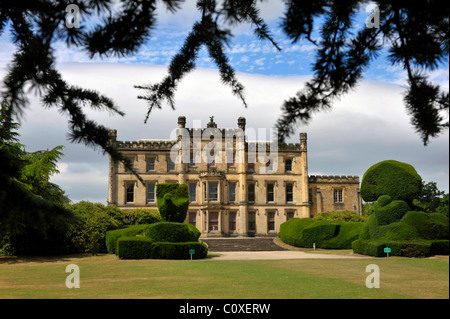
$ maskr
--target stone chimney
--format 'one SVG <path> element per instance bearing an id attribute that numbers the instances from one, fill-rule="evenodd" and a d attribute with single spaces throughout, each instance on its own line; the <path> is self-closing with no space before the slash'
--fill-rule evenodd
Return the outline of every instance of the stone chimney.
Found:
<path id="1" fill-rule="evenodd" d="M 181 128 L 185 128 L 186 122 L 186 117 L 182 116 L 179 116 L 178 119 L 178 127 Z"/>
<path id="2" fill-rule="evenodd" d="M 238 120 L 238 128 L 243 129 L 241 130 L 245 131 L 246 121 L 245 117 L 239 117 Z"/>
<path id="3" fill-rule="evenodd" d="M 300 149 L 306 151 L 307 149 L 307 133 L 303 132 L 301 133 L 300 134 Z"/>

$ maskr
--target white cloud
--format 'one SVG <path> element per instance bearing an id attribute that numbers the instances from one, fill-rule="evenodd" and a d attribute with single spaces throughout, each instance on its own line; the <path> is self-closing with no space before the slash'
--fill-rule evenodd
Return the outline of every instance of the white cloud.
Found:
<path id="1" fill-rule="evenodd" d="M 266 58 L 261 58 L 254 61 L 255 64 L 260 66 L 264 65 L 264 60 L 265 62 Z"/>
<path id="2" fill-rule="evenodd" d="M 243 62 L 247 62 L 251 59 L 247 56 L 242 56 L 244 57 L 241 57 L 240 61 Z"/>
<path id="3" fill-rule="evenodd" d="M 294 95 L 310 77 L 304 76 L 268 76 L 237 73 L 238 79 L 244 84 L 248 108 L 244 108 L 239 99 L 232 95 L 229 87 L 222 85 L 217 70 L 198 69 L 184 78 L 175 94 L 176 108 L 175 112 L 166 105 L 160 110 L 154 110 L 145 126 L 144 119 L 147 109 L 145 101 L 136 99 L 137 95 L 145 93 L 132 87 L 136 84 L 156 83 L 166 75 L 166 67 L 127 64 L 97 63 L 85 64 L 65 63 L 57 66 L 65 80 L 72 84 L 87 88 L 93 88 L 113 99 L 126 114 L 124 118 L 86 109 L 88 116 L 104 126 L 118 129 L 118 140 L 167 139 L 177 124 L 177 116 L 184 115 L 187 119 L 187 126 L 192 127 L 195 120 L 201 120 L 203 127 L 209 120 L 209 116 L 214 116 L 219 127 L 236 127 L 238 117 L 246 116 L 248 128 L 272 128 L 281 113 L 280 108 L 284 100 Z M 332 110 L 314 115 L 310 125 L 299 127 L 288 142 L 298 142 L 298 132 L 308 132 L 309 162 L 310 171 L 334 175 L 362 175 L 368 167 L 381 160 L 395 159 L 413 164 L 425 181 L 436 181 L 439 188 L 448 191 L 449 136 L 448 131 L 440 137 L 431 141 L 429 147 L 424 147 L 411 125 L 404 109 L 402 99 L 404 88 L 397 85 L 372 81 L 363 81 L 355 90 L 336 102 Z M 84 146 L 71 144 L 66 141 L 67 120 L 54 109 L 44 109 L 33 95 L 21 129 L 21 141 L 30 150 L 44 149 L 65 144 L 64 156 L 59 165 L 61 173 L 53 177 L 53 181 L 61 185 L 74 200 L 91 199 L 106 201 L 108 184 L 108 157 Z"/>

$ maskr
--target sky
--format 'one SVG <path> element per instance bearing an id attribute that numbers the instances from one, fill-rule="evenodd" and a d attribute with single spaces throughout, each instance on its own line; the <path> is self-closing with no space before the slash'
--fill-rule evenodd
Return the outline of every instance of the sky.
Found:
<path id="1" fill-rule="evenodd" d="M 134 56 L 89 59 L 84 52 L 55 42 L 57 68 L 68 83 L 96 90 L 110 97 L 127 114 L 123 117 L 86 109 L 88 117 L 107 127 L 118 129 L 118 140 L 129 141 L 144 139 L 169 139 L 173 129 L 177 127 L 178 116 L 186 116 L 188 128 L 201 123 L 204 128 L 212 115 L 219 127 L 236 128 L 238 117 L 245 116 L 248 128 L 274 128 L 283 101 L 294 95 L 312 76 L 311 66 L 315 56 L 315 46 L 307 41 L 292 44 L 283 34 L 278 25 L 284 10 L 282 1 L 270 0 L 262 3 L 261 13 L 282 49 L 279 53 L 270 42 L 257 40 L 250 26 L 240 26 L 233 29 L 234 38 L 226 50 L 240 82 L 244 84 L 248 109 L 221 83 L 218 71 L 205 51 L 201 52 L 196 69 L 182 80 L 175 95 L 176 111 L 165 104 L 162 109 L 153 111 L 148 122 L 144 124 L 147 106 L 145 101 L 137 99 L 137 95 L 145 93 L 132 87 L 138 84 L 158 83 L 166 74 L 168 65 L 199 15 L 192 0 L 188 0 L 174 16 L 162 6 L 158 7 L 158 22 L 149 39 Z M 441 190 L 449 191 L 449 135 L 448 130 L 425 146 L 411 125 L 402 101 L 407 77 L 403 70 L 386 62 L 386 51 L 366 70 L 358 86 L 335 103 L 332 110 L 316 114 L 309 125 L 299 127 L 287 142 L 299 143 L 299 132 L 308 133 L 309 175 L 357 175 L 361 178 L 368 168 L 379 161 L 391 159 L 412 164 L 425 182 L 434 181 Z M 21 121 L 21 141 L 28 151 L 53 148 L 58 145 L 65 145 L 64 155 L 58 164 L 59 174 L 52 176 L 51 181 L 61 186 L 73 201 L 88 200 L 106 204 L 108 192 L 108 156 L 83 145 L 71 144 L 67 139 L 68 121 L 55 110 L 42 107 L 39 97 L 30 92 L 30 104 Z M 9 62 L 15 49 L 7 29 L 0 37 L 0 78 L 4 77 Z M 448 91 L 449 76 L 447 59 L 435 70 L 428 73 L 430 80 Z M 356 26 L 362 26 L 372 7 L 362 7 Z"/>

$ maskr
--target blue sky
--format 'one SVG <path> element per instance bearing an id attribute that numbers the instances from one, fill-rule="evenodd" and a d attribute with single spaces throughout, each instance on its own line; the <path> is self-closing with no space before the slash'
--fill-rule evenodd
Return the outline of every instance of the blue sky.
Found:
<path id="1" fill-rule="evenodd" d="M 316 46 L 305 39 L 293 44 L 291 40 L 287 38 L 279 26 L 284 12 L 284 6 L 282 0 L 270 0 L 261 3 L 261 14 L 268 25 L 272 35 L 282 49 L 281 53 L 268 41 L 261 41 L 256 38 L 250 24 L 245 24 L 235 27 L 232 31 L 234 36 L 226 50 L 228 56 L 236 71 L 246 73 L 283 76 L 296 75 L 311 75 L 311 65 L 314 61 Z M 158 15 L 157 25 L 148 40 L 136 55 L 120 58 L 106 58 L 89 60 L 85 54 L 77 52 L 74 58 L 73 51 L 65 49 L 61 43 L 60 62 L 68 61 L 91 62 L 98 61 L 120 63 L 146 64 L 167 66 L 173 56 L 182 45 L 193 24 L 200 18 L 200 14 L 195 8 L 195 0 L 186 0 L 181 9 L 175 14 L 170 13 L 160 4 L 157 11 Z M 372 62 L 364 74 L 365 78 L 373 80 L 384 81 L 399 84 L 404 84 L 406 74 L 400 66 L 393 66 L 387 60 L 387 45 L 380 53 L 379 57 Z M 438 69 L 430 72 L 430 78 L 448 89 L 448 59 L 442 63 Z M 368 3 L 361 6 L 360 10 L 354 18 L 354 34 L 364 26 L 366 19 L 373 8 L 373 4 Z M 203 49 L 196 64 L 198 68 L 217 68 Z M 315 22 L 315 27 L 312 35 L 313 39 L 320 41 L 320 29 L 323 18 L 318 18 Z"/>
<path id="2" fill-rule="evenodd" d="M 279 27 L 284 8 L 280 0 L 263 1 L 261 13 L 282 50 L 278 52 L 269 41 L 258 41 L 249 24 L 233 28 L 234 37 L 227 49 L 227 53 L 240 81 L 244 84 L 248 109 L 232 94 L 229 88 L 221 84 L 218 72 L 205 51 L 201 52 L 196 69 L 181 82 L 176 93 L 176 111 L 167 106 L 153 113 L 145 126 L 146 103 L 136 97 L 144 92 L 132 88 L 135 84 L 158 83 L 165 75 L 168 64 L 181 45 L 199 15 L 192 0 L 187 0 L 180 11 L 174 15 L 168 12 L 161 5 L 158 9 L 158 22 L 150 37 L 136 55 L 119 58 L 115 57 L 90 59 L 83 51 L 67 47 L 62 43 L 55 43 L 57 66 L 66 82 L 86 88 L 93 88 L 112 98 L 127 115 L 123 118 L 110 116 L 96 111 L 86 110 L 87 115 L 101 124 L 118 130 L 118 140 L 136 140 L 146 138 L 166 139 L 175 126 L 179 115 L 186 115 L 188 127 L 199 121 L 205 124 L 212 115 L 220 127 L 235 127 L 238 116 L 246 116 L 248 126 L 256 128 L 272 128 L 280 114 L 280 108 L 284 100 L 294 95 L 312 75 L 311 68 L 315 55 L 315 45 L 305 40 L 292 44 L 283 34 Z M 412 164 L 425 181 L 436 181 L 440 189 L 449 191 L 449 137 L 448 130 L 425 147 L 411 125 L 402 102 L 407 76 L 402 69 L 387 63 L 385 50 L 367 69 L 361 82 L 354 90 L 335 103 L 333 110 L 315 115 L 310 125 L 300 127 L 288 142 L 298 142 L 298 132 L 307 132 L 309 141 L 309 162 L 310 174 L 345 175 L 363 175 L 367 168 L 381 160 L 394 159 Z M 37 96 L 30 94 L 30 105 L 23 119 L 21 141 L 30 150 L 45 149 L 65 144 L 65 155 L 59 164 L 61 173 L 51 179 L 62 186 L 74 201 L 85 199 L 106 203 L 107 193 L 108 158 L 97 151 L 67 142 L 67 120 L 55 110 L 43 109 Z M 8 29 L 0 37 L 0 77 L 3 77 L 14 50 Z M 448 91 L 449 74 L 447 58 L 439 68 L 428 73 L 431 80 Z M 368 13 L 363 6 L 355 21 L 358 27 L 364 26 Z M 312 37 L 318 38 L 318 23 Z"/>

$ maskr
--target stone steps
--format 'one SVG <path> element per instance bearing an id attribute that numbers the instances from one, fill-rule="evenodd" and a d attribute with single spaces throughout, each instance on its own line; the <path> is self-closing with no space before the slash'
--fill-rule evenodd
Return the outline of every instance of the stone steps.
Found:
<path id="1" fill-rule="evenodd" d="M 205 242 L 208 246 L 208 250 L 211 252 L 242 251 L 280 251 L 287 250 L 273 243 L 274 237 L 255 237 L 253 238 L 200 238 L 201 241 Z"/>

